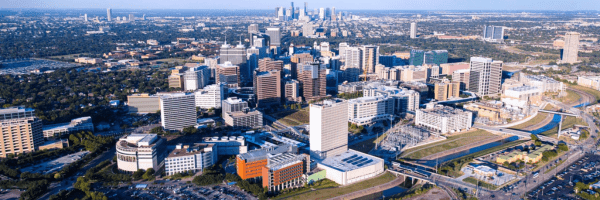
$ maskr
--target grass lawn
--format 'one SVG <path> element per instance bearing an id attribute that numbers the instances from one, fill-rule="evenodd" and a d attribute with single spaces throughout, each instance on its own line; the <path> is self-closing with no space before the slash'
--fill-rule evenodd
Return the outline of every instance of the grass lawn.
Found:
<path id="1" fill-rule="evenodd" d="M 396 178 L 395 176 L 388 172 L 384 173 L 384 174 L 377 177 L 360 182 L 352 184 L 347 186 L 312 191 L 297 196 L 291 197 L 288 199 L 309 200 L 322 199 L 326 199 L 358 191 L 379 185 L 390 182 Z"/>
<path id="2" fill-rule="evenodd" d="M 551 159 L 546 162 L 545 163 L 542 159 L 541 161 L 537 163 L 537 166 L 531 171 L 536 171 L 538 170 L 547 164 L 553 162 L 562 156 L 566 153 L 568 152 L 566 150 L 565 152 L 561 152 L 555 157 Z"/>
<path id="3" fill-rule="evenodd" d="M 372 138 L 362 142 L 349 146 L 349 148 L 354 150 L 359 151 L 363 153 L 367 153 L 368 154 L 370 150 L 374 148 L 376 143 L 375 144 L 375 140 L 378 138 Z"/>
<path id="4" fill-rule="evenodd" d="M 577 85 L 569 85 L 569 87 L 583 91 L 594 96 L 596 100 L 600 100 L 600 91 L 585 87 Z M 595 104 L 597 102 L 591 102 L 591 104 Z"/>
<path id="5" fill-rule="evenodd" d="M 552 98 L 563 103 L 568 104 L 574 103 L 578 101 L 581 97 L 578 93 L 575 92 L 570 90 L 566 90 L 567 94 L 568 95 L 564 97 L 560 97 Z"/>
<path id="6" fill-rule="evenodd" d="M 538 113 L 535 117 L 528 121 L 512 127 L 509 128 L 514 129 L 519 129 L 519 130 L 527 127 L 533 125 L 540 123 L 546 118 L 547 114 L 547 113 L 538 112 Z"/>
<path id="7" fill-rule="evenodd" d="M 328 179 L 323 179 L 318 181 L 307 187 L 300 188 L 289 192 L 272 197 L 272 199 L 283 199 L 292 196 L 298 195 L 307 192 L 311 191 L 311 189 L 317 189 L 334 188 L 339 187 L 339 184 L 335 183 L 335 182 Z"/>
<path id="8" fill-rule="evenodd" d="M 491 184 L 481 180 L 478 181 L 477 179 L 472 177 L 468 177 L 468 178 L 463 179 L 463 183 L 464 182 L 470 183 L 474 185 L 480 184 L 478 186 L 486 188 L 491 190 L 495 190 L 498 189 L 498 186 Z"/>
<path id="9" fill-rule="evenodd" d="M 469 132 L 457 135 L 447 137 L 447 140 L 442 141 L 426 145 L 409 150 L 402 153 L 403 157 L 410 159 L 417 159 L 440 152 L 448 150 L 466 145 L 476 143 L 483 140 L 493 137 L 498 137 L 498 136 L 488 132 L 489 131 L 479 129 L 479 130 Z"/>
<path id="10" fill-rule="evenodd" d="M 575 125 L 581 125 L 585 126 L 589 125 L 581 118 L 578 118 L 570 116 L 566 116 L 568 117 L 565 117 L 562 123 L 562 130 L 570 128 L 574 126 Z M 558 130 L 558 126 L 557 126 L 552 129 L 549 130 L 542 133 L 541 134 L 546 136 L 555 135 L 557 134 Z"/>
<path id="11" fill-rule="evenodd" d="M 308 109 L 301 109 L 299 110 L 288 110 L 272 114 L 272 116 L 276 118 L 280 122 L 289 126 L 295 126 L 304 124 L 308 124 L 310 121 L 309 113 Z"/>

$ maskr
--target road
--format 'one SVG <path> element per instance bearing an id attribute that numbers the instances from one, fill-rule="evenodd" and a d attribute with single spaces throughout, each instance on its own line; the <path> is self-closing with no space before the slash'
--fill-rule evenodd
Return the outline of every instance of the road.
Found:
<path id="1" fill-rule="evenodd" d="M 472 127 L 490 131 L 499 132 L 518 136 L 522 138 L 531 138 L 531 133 L 529 132 L 521 131 L 512 129 L 504 128 L 493 127 L 477 124 L 476 124 Z M 553 138 L 541 135 L 538 135 L 538 138 L 543 141 L 550 142 L 554 143 L 555 144 L 559 141 Z"/>
<path id="2" fill-rule="evenodd" d="M 40 199 L 48 199 L 51 195 L 56 194 L 61 191 L 64 190 L 73 188 L 73 184 L 77 181 L 77 177 L 76 174 L 85 174 L 86 171 L 91 168 L 97 165 L 101 162 L 107 160 L 112 160 L 115 154 L 116 150 L 115 148 L 111 148 L 111 149 L 103 153 L 90 162 L 85 166 L 79 170 L 70 177 L 67 177 L 64 179 L 59 183 L 52 183 L 48 189 L 49 192 L 48 192 L 39 198 Z"/>

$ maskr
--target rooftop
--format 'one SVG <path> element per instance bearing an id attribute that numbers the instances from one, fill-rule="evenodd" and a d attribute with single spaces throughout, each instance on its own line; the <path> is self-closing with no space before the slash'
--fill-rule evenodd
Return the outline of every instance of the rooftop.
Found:
<path id="1" fill-rule="evenodd" d="M 342 154 L 327 158 L 319 162 L 319 163 L 327 166 L 344 172 L 353 170 L 377 164 L 384 161 L 380 158 L 376 157 L 356 151 L 352 150 L 348 150 Z"/>
<path id="2" fill-rule="evenodd" d="M 214 146 L 214 144 L 201 143 L 197 143 L 192 145 L 188 145 L 178 144 L 175 149 L 171 151 L 167 157 L 170 158 L 175 157 L 179 157 L 193 155 L 200 153 L 205 153 L 203 152 L 211 151 Z"/>
<path id="3" fill-rule="evenodd" d="M 274 155 L 276 154 L 280 154 L 288 152 L 292 152 L 293 150 L 292 146 L 287 144 L 283 144 L 276 147 L 271 147 L 265 148 L 249 151 L 247 153 L 241 154 L 238 155 L 239 158 L 246 161 L 246 162 L 250 162 L 267 159 L 269 155 L 270 154 Z"/>
<path id="4" fill-rule="evenodd" d="M 520 86 L 507 89 L 508 90 L 517 91 L 522 92 L 520 91 L 525 91 L 538 90 L 538 88 L 534 86 L 530 86 L 526 85 L 524 86 Z"/>
<path id="5" fill-rule="evenodd" d="M 269 163 L 266 167 L 270 169 L 275 171 L 301 162 L 306 157 L 303 155 L 299 155 L 291 153 L 281 153 L 283 154 L 278 154 L 270 156 L 269 157 Z"/>
<path id="6" fill-rule="evenodd" d="M 464 114 L 462 113 L 468 112 L 461 109 L 449 107 L 450 106 L 443 106 L 439 105 L 435 107 L 430 109 L 422 109 L 421 111 L 425 112 L 425 113 L 443 116 L 451 116 L 459 114 Z"/>

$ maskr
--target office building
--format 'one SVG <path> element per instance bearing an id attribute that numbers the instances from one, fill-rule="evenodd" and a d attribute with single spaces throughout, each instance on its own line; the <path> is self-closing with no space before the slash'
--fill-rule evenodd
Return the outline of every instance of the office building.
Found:
<path id="1" fill-rule="evenodd" d="M 525 75 L 524 73 L 520 73 L 520 79 L 524 84 L 532 86 L 539 88 L 542 93 L 545 92 L 561 92 L 565 90 L 565 86 L 563 82 L 558 81 L 550 77 L 549 77 L 542 75 Z"/>
<path id="2" fill-rule="evenodd" d="M 361 62 L 362 60 L 361 66 L 361 70 L 364 72 L 365 71 L 370 74 L 375 72 L 375 67 L 379 62 L 379 46 L 369 45 L 365 45 L 367 46 L 361 46 L 360 49 L 360 53 L 362 57 Z"/>
<path id="3" fill-rule="evenodd" d="M 495 61 L 490 58 L 472 57 L 470 61 L 469 87 L 469 91 L 478 94 L 479 96 L 483 96 L 494 95 L 500 93 L 501 89 L 501 82 L 503 61 Z"/>
<path id="4" fill-rule="evenodd" d="M 263 126 L 263 116 L 261 112 L 257 110 L 250 109 L 247 102 L 240 99 L 234 98 L 228 98 L 222 102 L 222 117 L 224 120 L 226 125 L 231 126 L 234 128 L 243 129 L 250 129 L 259 128 Z"/>
<path id="5" fill-rule="evenodd" d="M 278 146 L 272 147 L 253 150 L 240 154 L 236 156 L 236 170 L 241 179 L 245 180 L 249 179 L 253 179 L 257 180 L 262 179 L 263 173 L 262 175 L 263 168 L 269 164 L 269 158 L 276 155 L 280 155 L 286 153 L 297 153 L 298 149 L 291 145 L 287 144 L 283 144 Z"/>
<path id="6" fill-rule="evenodd" d="M 247 59 L 245 46 L 241 44 L 241 43 L 234 47 L 233 47 L 225 42 L 220 48 L 219 55 L 219 64 L 223 64 L 227 62 L 229 62 L 233 65 L 238 65 L 245 64 Z"/>
<path id="7" fill-rule="evenodd" d="M 324 159 L 328 157 L 332 157 L 340 154 L 348 150 L 348 103 L 339 99 L 335 99 L 331 100 L 325 100 L 321 102 L 310 105 L 310 145 L 311 157 L 318 159 Z"/>
<path id="8" fill-rule="evenodd" d="M 214 144 L 218 151 L 213 151 L 219 156 L 227 156 L 243 154 L 248 151 L 248 146 L 246 145 L 245 136 L 231 136 L 229 137 L 225 136 L 219 137 L 214 137 L 204 137 L 202 143 L 209 144 Z"/>
<path id="9" fill-rule="evenodd" d="M 456 82 L 451 82 L 447 79 L 442 79 L 444 80 L 434 83 L 434 99 L 438 100 L 439 101 L 445 101 L 451 98 L 457 98 L 461 95 L 459 93 L 460 87 L 460 83 Z"/>
<path id="10" fill-rule="evenodd" d="M 577 83 L 577 84 L 582 86 L 591 88 L 596 90 L 600 90 L 600 76 L 578 76 Z"/>
<path id="11" fill-rule="evenodd" d="M 88 20 L 88 15 L 86 14 L 84 14 L 84 21 L 87 22 Z"/>
<path id="12" fill-rule="evenodd" d="M 360 126 L 365 125 L 372 124 L 379 121 L 389 120 L 393 119 L 394 111 L 394 99 L 391 97 L 377 96 L 372 97 L 363 97 L 352 99 L 348 101 L 348 121 L 352 123 Z"/>
<path id="13" fill-rule="evenodd" d="M 579 44 L 579 40 L 580 34 L 576 32 L 567 32 L 565 35 L 565 42 L 564 47 L 562 50 L 561 59 L 561 63 L 568 63 L 570 64 L 577 63 L 578 55 Z"/>
<path id="14" fill-rule="evenodd" d="M 91 117 L 87 116 L 88 117 L 83 117 L 72 119 L 71 122 L 57 124 L 47 125 L 43 126 L 43 132 L 44 138 L 48 138 L 57 137 L 57 138 L 65 134 L 75 133 L 76 132 L 83 131 L 87 131 L 94 132 L 94 125 L 93 125 Z"/>
<path id="15" fill-rule="evenodd" d="M 210 80 L 210 69 L 206 66 L 200 66 L 196 67 L 193 67 L 189 68 L 189 70 L 185 72 L 184 77 L 184 87 L 186 91 L 194 91 L 204 87 L 207 86 Z"/>
<path id="16" fill-rule="evenodd" d="M 261 32 L 259 30 L 258 24 L 250 24 L 248 27 L 248 32 L 251 36 L 252 34 L 253 33 L 257 33 Z"/>
<path id="17" fill-rule="evenodd" d="M 148 113 L 155 113 L 160 110 L 159 97 L 160 96 L 154 95 L 150 95 L 146 93 L 141 93 L 143 94 L 136 94 L 128 95 L 127 98 L 128 100 L 127 104 L 129 111 L 129 113 L 141 113 L 139 114 Z"/>
<path id="18" fill-rule="evenodd" d="M 30 108 L 16 107 L 12 107 L 10 108 L 0 109 L 0 131 L 3 137 L 0 140 L 0 157 L 5 158 L 9 155 L 15 155 L 37 151 L 39 147 L 44 144 L 44 139 L 42 121 L 35 116 L 35 110 Z"/>
<path id="19" fill-rule="evenodd" d="M 129 14 L 128 21 L 131 22 L 135 21 L 135 19 L 134 14 Z"/>
<path id="20" fill-rule="evenodd" d="M 255 73 L 255 81 L 254 83 L 257 101 L 257 107 L 279 106 L 281 103 L 283 90 L 282 89 L 282 78 L 281 71 L 275 70 L 269 71 L 260 71 Z"/>
<path id="21" fill-rule="evenodd" d="M 427 109 L 417 109 L 415 117 L 415 125 L 427 127 L 431 130 L 444 134 L 458 132 L 471 129 L 472 123 L 472 112 L 446 106 L 437 105 L 433 108 Z"/>
<path id="22" fill-rule="evenodd" d="M 279 71 L 283 71 L 283 61 L 279 60 L 274 60 L 270 58 L 265 58 L 258 60 L 258 67 L 259 71 L 263 72 L 275 70 Z"/>
<path id="23" fill-rule="evenodd" d="M 270 45 L 273 46 L 277 46 L 277 47 L 281 46 L 281 37 L 280 28 L 278 27 L 267 27 L 265 33 L 266 34 L 270 37 Z"/>
<path id="24" fill-rule="evenodd" d="M 177 93 L 160 96 L 160 101 L 161 119 L 162 127 L 166 130 L 175 130 L 182 131 L 184 128 L 196 125 L 196 113 L 195 98 L 194 94 Z"/>
<path id="25" fill-rule="evenodd" d="M 463 91 L 467 90 L 469 88 L 470 70 L 468 69 L 460 69 L 462 70 L 457 70 L 453 72 L 452 77 L 452 81 L 454 82 L 458 82 L 460 90 Z"/>
<path id="26" fill-rule="evenodd" d="M 448 51 L 446 50 L 441 50 L 427 51 L 411 49 L 410 54 L 409 65 L 419 66 L 422 65 L 438 65 L 448 63 Z"/>
<path id="27" fill-rule="evenodd" d="M 412 82 L 414 81 L 425 82 L 429 79 L 431 71 L 430 68 L 429 68 L 422 66 L 416 66 L 411 65 L 407 66 L 398 66 L 394 68 L 399 72 L 399 79 L 395 79 L 389 78 L 392 80 L 399 80 L 405 82 Z M 391 74 L 390 77 L 392 76 Z"/>
<path id="28" fill-rule="evenodd" d="M 119 171 L 130 173 L 133 173 L 140 169 L 145 170 L 151 169 L 158 170 L 164 165 L 164 160 L 167 154 L 166 144 L 166 140 L 155 134 L 130 134 L 120 138 L 116 145 L 117 166 Z"/>
<path id="29" fill-rule="evenodd" d="M 283 153 L 279 154 L 273 155 L 268 158 L 267 163 L 261 170 L 262 178 L 262 187 L 268 189 L 268 191 L 280 191 L 286 189 L 300 187 L 304 185 L 304 175 L 310 170 L 310 156 L 306 154 L 301 154 L 299 155 L 291 153 Z"/>
<path id="30" fill-rule="evenodd" d="M 227 97 L 228 91 L 228 87 L 224 84 L 214 84 L 205 87 L 201 90 L 196 91 L 194 95 L 195 95 L 195 106 L 204 109 L 208 109 L 212 108 L 219 109 L 221 108 L 221 102 Z"/>
<path id="31" fill-rule="evenodd" d="M 382 85 L 378 84 L 374 84 L 366 86 L 362 89 L 363 93 L 363 97 L 379 97 L 377 96 L 385 97 L 389 97 L 393 98 L 394 103 L 393 108 L 395 109 L 393 113 L 400 114 L 409 112 L 413 112 L 419 108 L 420 97 L 420 93 L 414 90 L 410 90 L 408 89 Z"/>
<path id="32" fill-rule="evenodd" d="M 313 56 L 311 54 L 307 53 L 303 53 L 299 54 L 295 54 L 290 58 L 291 64 L 290 74 L 292 79 L 298 79 L 299 72 L 298 71 L 302 70 L 302 66 L 303 66 L 307 63 L 312 63 L 314 60 Z"/>
<path id="33" fill-rule="evenodd" d="M 498 26 L 484 26 L 484 30 L 483 37 L 485 41 L 496 42 L 503 42 L 504 38 L 504 27 Z"/>
<path id="34" fill-rule="evenodd" d="M 240 83 L 240 67 L 231 63 L 232 62 L 226 62 L 217 66 L 216 79 L 216 83 L 223 83 L 225 84 L 229 87 L 239 87 Z"/>
<path id="35" fill-rule="evenodd" d="M 300 94 L 300 87 L 301 89 L 300 83 L 296 80 L 290 80 L 285 83 L 285 98 L 287 102 L 302 102 L 302 100 Z"/>
<path id="36" fill-rule="evenodd" d="M 303 99 L 306 101 L 318 100 L 322 98 L 326 97 L 326 70 L 324 66 L 322 66 L 318 63 L 314 63 L 312 64 L 305 64 L 301 69 L 298 74 L 298 78 L 300 82 L 303 87 L 302 92 Z"/>
<path id="37" fill-rule="evenodd" d="M 112 21 L 112 12 L 111 8 L 108 8 L 107 11 L 107 21 L 110 21 L 108 22 Z"/>
<path id="38" fill-rule="evenodd" d="M 417 38 L 417 26 L 416 22 L 412 22 L 410 25 L 410 38 L 413 39 Z"/>
<path id="39" fill-rule="evenodd" d="M 188 145 L 184 145 L 180 143 L 176 145 L 174 150 L 171 151 L 165 159 L 165 172 L 167 176 L 173 175 L 179 173 L 190 172 L 195 173 L 198 171 L 203 171 L 203 169 L 214 165 L 217 161 L 217 146 L 213 144 L 200 143 Z"/>
<path id="40" fill-rule="evenodd" d="M 455 71 L 460 70 L 464 70 L 464 69 L 468 70 L 470 66 L 469 63 L 464 62 L 461 62 L 457 63 L 447 63 L 441 64 L 439 65 L 441 69 L 441 74 L 449 76 L 452 76 Z"/>
<path id="41" fill-rule="evenodd" d="M 179 88 L 184 89 L 185 82 L 184 81 L 184 74 L 185 70 L 183 67 L 179 66 L 179 67 L 173 70 L 172 70 L 171 74 L 168 78 L 169 87 L 172 88 Z"/>

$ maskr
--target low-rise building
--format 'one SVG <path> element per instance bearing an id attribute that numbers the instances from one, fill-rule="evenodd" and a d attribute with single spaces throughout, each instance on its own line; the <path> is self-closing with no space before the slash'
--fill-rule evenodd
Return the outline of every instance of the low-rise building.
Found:
<path id="1" fill-rule="evenodd" d="M 146 170 L 150 168 L 157 170 L 163 166 L 165 158 L 167 154 L 165 140 L 155 134 L 129 134 L 131 135 L 124 136 L 120 138 L 116 145 L 117 166 L 120 171 L 132 173 L 140 169 Z"/>
<path id="2" fill-rule="evenodd" d="M 540 105 L 542 102 L 542 93 L 539 88 L 532 86 L 521 86 L 519 87 L 515 87 L 506 89 L 501 99 L 506 105 L 522 108 L 526 108 L 530 105 Z"/>
<path id="3" fill-rule="evenodd" d="M 73 119 L 68 123 L 64 123 L 48 125 L 43 126 L 43 133 L 45 138 L 55 137 L 59 137 L 62 135 L 80 131 L 89 131 L 93 132 L 94 130 L 94 125 L 93 125 L 91 117 L 87 116 L 88 117 L 82 117 L 74 119 Z"/>
<path id="4" fill-rule="evenodd" d="M 190 145 L 177 144 L 174 150 L 173 149 L 165 159 L 165 173 L 168 175 L 173 175 L 178 173 L 189 172 L 193 172 L 202 171 L 203 169 L 214 165 L 217 160 L 217 146 L 214 144 L 199 143 Z"/>
<path id="5" fill-rule="evenodd" d="M 429 109 L 417 109 L 415 117 L 415 125 L 419 126 L 423 126 L 439 132 L 443 134 L 457 132 L 470 129 L 472 125 L 472 112 L 446 106 L 437 105 L 433 108 Z"/>
<path id="6" fill-rule="evenodd" d="M 566 87 L 565 87 L 564 83 L 543 75 L 525 75 L 522 73 L 520 73 L 521 79 L 525 84 L 539 88 L 542 92 L 559 92 L 564 91 Z"/>
<path id="7" fill-rule="evenodd" d="M 545 151 L 552 150 L 554 147 L 550 145 L 545 144 L 539 147 L 538 147 L 534 150 L 530 150 L 530 152 L 523 151 L 519 150 L 515 150 L 505 155 L 500 155 L 496 158 L 496 162 L 500 164 L 502 164 L 505 162 L 511 163 L 519 161 L 522 161 L 526 163 L 536 163 L 538 162 L 542 159 L 544 150 Z"/>
<path id="8" fill-rule="evenodd" d="M 243 136 L 232 136 L 230 137 L 224 136 L 220 138 L 218 137 L 207 137 L 203 138 L 203 143 L 212 144 L 216 145 L 216 147 L 218 150 L 217 155 L 222 155 L 226 156 L 242 154 L 246 153 L 248 151 L 248 147 L 246 144 L 245 137 Z"/>
<path id="9" fill-rule="evenodd" d="M 326 178 L 331 180 L 341 185 L 347 185 L 374 177 L 384 172 L 384 160 L 380 158 L 373 156 L 349 149 L 349 150 L 339 155 L 328 157 L 323 160 L 317 161 L 317 168 L 326 170 Z"/>
<path id="10" fill-rule="evenodd" d="M 269 163 L 268 158 L 274 155 L 285 153 L 297 153 L 297 149 L 292 146 L 293 145 L 284 144 L 279 146 L 273 147 L 264 148 L 250 151 L 237 155 L 236 160 L 236 167 L 237 173 L 243 180 L 250 179 L 261 179 L 263 175 L 262 172 L 263 168 Z"/>
<path id="11" fill-rule="evenodd" d="M 578 76 L 577 80 L 577 84 L 582 86 L 591 88 L 596 90 L 600 90 L 600 76 Z"/>
<path id="12" fill-rule="evenodd" d="M 262 186 L 268 188 L 269 191 L 278 191 L 289 188 L 302 186 L 305 181 L 303 178 L 310 166 L 310 156 L 307 154 L 302 154 L 298 155 L 293 153 L 283 153 L 269 156 L 266 166 L 262 167 Z"/>

